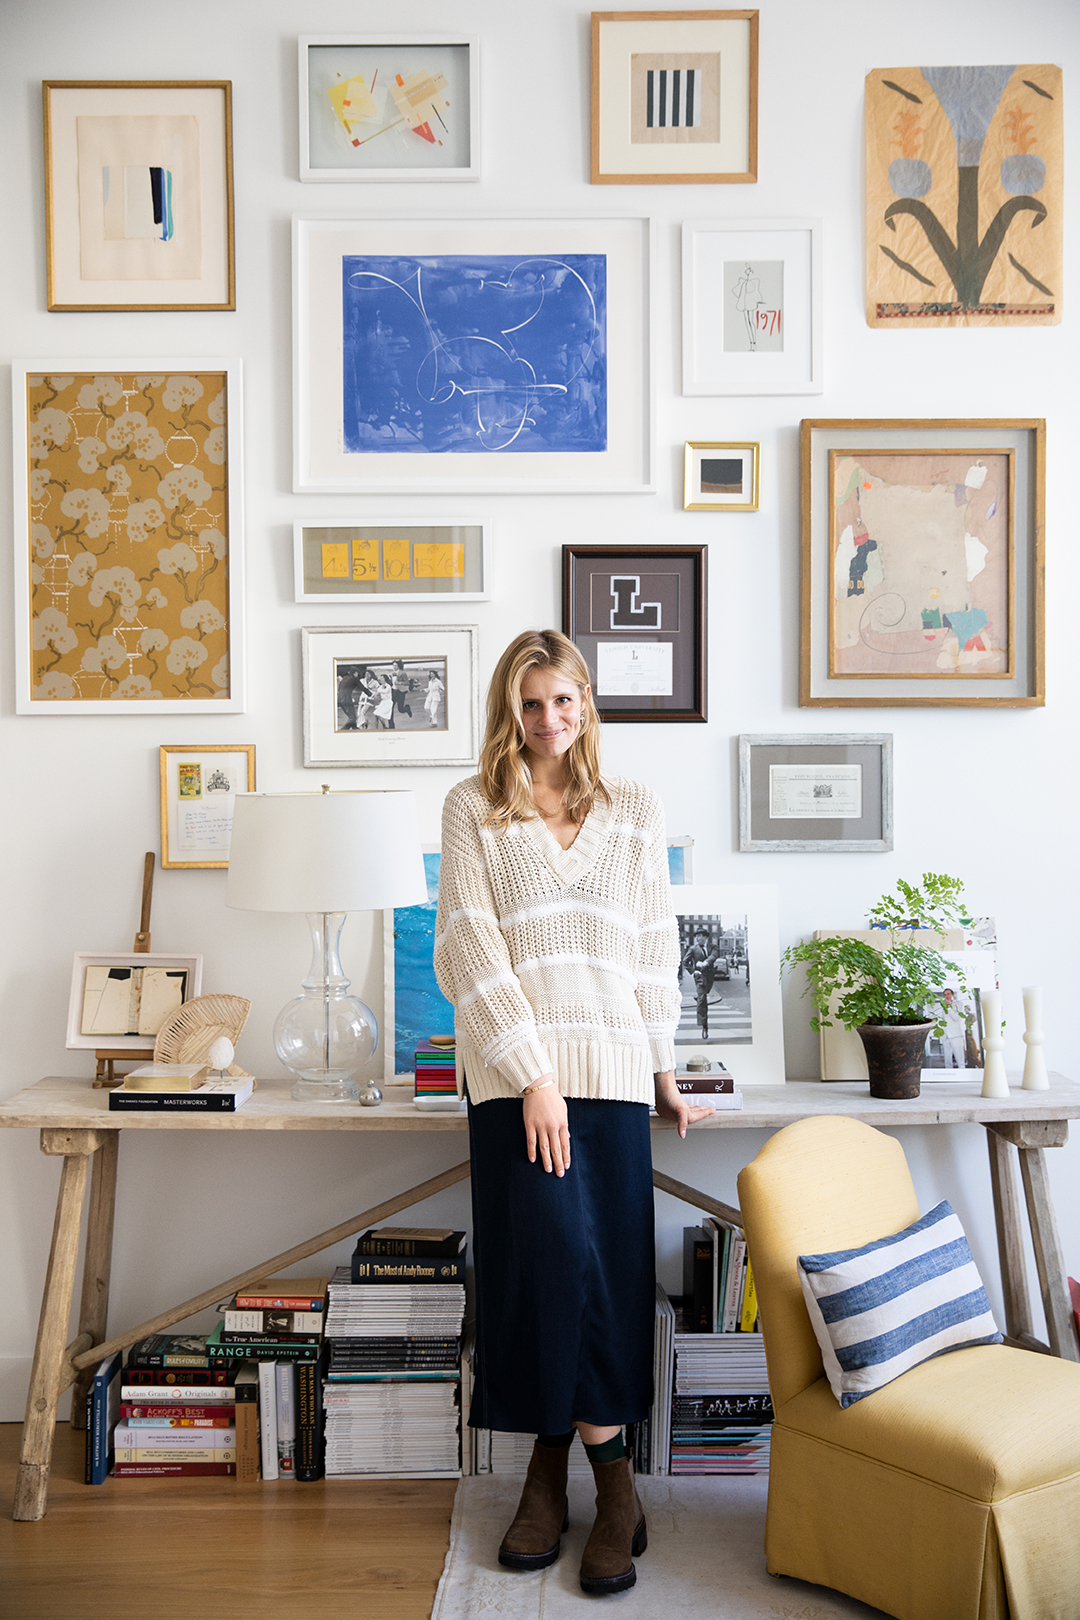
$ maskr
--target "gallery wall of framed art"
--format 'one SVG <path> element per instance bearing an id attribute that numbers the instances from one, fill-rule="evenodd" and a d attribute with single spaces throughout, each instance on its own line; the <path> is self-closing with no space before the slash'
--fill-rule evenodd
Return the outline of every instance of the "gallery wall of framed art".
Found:
<path id="1" fill-rule="evenodd" d="M 1080 796 L 1070 614 L 1080 591 L 1080 552 L 1070 541 L 1073 445 L 1080 443 L 1076 258 L 1065 250 L 1078 135 L 1066 111 L 1080 65 L 1080 12 L 1067 0 L 1021 14 L 1009 0 L 914 0 L 899 14 L 855 0 L 779 0 L 745 11 L 686 7 L 597 14 L 584 7 L 462 0 L 450 18 L 422 0 L 400 0 L 391 17 L 300 14 L 292 0 L 203 0 L 138 16 L 120 0 L 7 8 L 0 117 L 7 176 L 0 345 L 16 369 L 0 685 L 10 912 L 49 921 L 1 943 L 10 1090 L 42 1074 L 94 1074 L 93 1049 L 65 1047 L 74 953 L 127 957 L 139 924 L 145 854 L 155 854 L 152 953 L 202 961 L 202 988 L 251 1000 L 237 1061 L 257 1077 L 281 1076 L 271 1029 L 307 964 L 289 919 L 226 909 L 218 771 L 239 782 L 254 749 L 259 792 L 410 788 L 425 846 L 438 846 L 445 794 L 478 770 L 486 691 L 500 653 L 521 629 L 564 626 L 564 548 L 607 569 L 606 595 L 576 602 L 574 635 L 595 673 L 606 771 L 650 786 L 701 887 L 775 886 L 779 948 L 826 927 L 858 929 L 880 893 L 927 870 L 957 875 L 973 916 L 996 916 L 1007 1067 L 1024 1064 L 1022 986 L 1043 985 L 1047 1062 L 1069 1074 L 1073 987 L 1066 897 L 1080 878 L 1062 811 Z M 154 1253 L 179 1221 L 195 1255 L 216 1243 L 227 1272 L 249 1263 L 264 1180 L 321 1187 L 328 1227 L 348 1214 L 335 1190 L 390 1169 L 365 1141 L 259 1140 L 256 1160 L 231 1166 L 238 1224 L 220 1228 L 221 1164 L 189 1156 L 183 1193 L 159 1132 L 137 1144 L 153 1205 L 117 1211 L 117 1243 Z M 383 917 L 353 915 L 342 940 L 345 969 L 381 1027 L 364 1079 L 403 1074 L 409 1032 L 387 1017 Z M 12 1316 L 0 1359 L 0 1418 L 20 1419 L 37 1310 L 10 1255 L 0 1266 Z M 786 980 L 774 1066 L 795 1078 L 821 1072 L 800 983 Z M 709 1174 L 722 1189 L 740 1168 L 731 1132 L 655 1137 L 664 1170 L 709 1148 Z M 1055 1172 L 1063 1236 L 1080 1229 L 1080 1148 L 1070 1141 Z M 4 1170 L 20 1209 L 38 1198 L 37 1147 L 9 1142 Z M 660 1279 L 676 1291 L 683 1211 L 658 1200 Z M 445 1145 L 417 1131 L 400 1148 L 416 1183 L 446 1167 Z M 740 823 L 739 737 L 769 780 Z M 454 1187 L 431 1202 L 434 1224 L 467 1225 L 466 1194 Z M 911 1128 L 919 1199 L 935 1192 L 929 1139 Z M 132 1309 L 156 1310 L 152 1269 L 125 1270 Z M 992 1227 L 977 1211 L 970 1222 L 983 1274 L 996 1275 Z M 659 574 L 675 574 L 685 614 L 673 632 Z M 985 1176 L 985 1152 L 957 1145 L 957 1175 Z M 202 798 L 180 798 L 179 765 L 200 766 Z M 275 1247 L 291 1243 L 288 1209 L 268 1208 Z M 636 646 L 651 690 L 628 692 Z M 171 764 L 162 830 L 161 749 Z M 715 982 L 712 1010 L 743 981 Z M 43 1268 L 48 1231 L 26 1238 Z"/>

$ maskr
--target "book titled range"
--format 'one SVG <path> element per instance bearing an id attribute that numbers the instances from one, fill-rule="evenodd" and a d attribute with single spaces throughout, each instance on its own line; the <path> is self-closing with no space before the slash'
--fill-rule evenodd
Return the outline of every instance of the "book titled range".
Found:
<path id="1" fill-rule="evenodd" d="M 269 1339 L 262 1336 L 232 1336 L 226 1339 L 220 1323 L 207 1338 L 207 1352 L 212 1365 L 236 1360 L 277 1361 L 317 1361 L 322 1352 L 322 1339 L 316 1336 L 304 1336 L 291 1340 Z"/>

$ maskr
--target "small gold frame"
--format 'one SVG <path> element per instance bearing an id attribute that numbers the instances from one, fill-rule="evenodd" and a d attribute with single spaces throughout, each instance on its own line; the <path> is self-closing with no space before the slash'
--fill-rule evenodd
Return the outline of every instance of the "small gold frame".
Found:
<path id="1" fill-rule="evenodd" d="M 755 512 L 759 509 L 760 442 L 742 442 L 686 441 L 684 455 L 684 511 Z M 728 460 L 740 459 L 744 465 L 739 488 L 731 490 L 732 498 L 723 498 L 722 488 L 705 489 L 702 475 L 703 460 L 700 453 L 708 451 L 740 453 L 724 458 Z M 746 492 L 748 481 L 750 486 L 749 499 L 739 500 L 738 495 Z M 710 494 L 722 497 L 709 499 Z"/>

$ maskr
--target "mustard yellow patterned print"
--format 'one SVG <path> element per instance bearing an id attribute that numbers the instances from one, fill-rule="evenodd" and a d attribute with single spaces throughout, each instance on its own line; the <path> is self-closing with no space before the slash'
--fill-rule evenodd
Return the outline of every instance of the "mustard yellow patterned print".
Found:
<path id="1" fill-rule="evenodd" d="M 222 372 L 189 374 L 50 375 L 28 377 L 29 465 L 33 697 L 45 701 L 229 699 L 226 377 Z"/>

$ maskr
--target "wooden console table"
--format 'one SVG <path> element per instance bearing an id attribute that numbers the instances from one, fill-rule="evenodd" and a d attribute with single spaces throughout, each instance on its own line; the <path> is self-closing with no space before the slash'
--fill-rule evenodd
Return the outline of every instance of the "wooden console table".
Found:
<path id="1" fill-rule="evenodd" d="M 45 1514 L 51 1451 L 59 1397 L 74 1383 L 73 1425 L 82 1426 L 85 1390 L 99 1361 L 222 1300 L 249 1282 L 286 1268 L 468 1177 L 468 1160 L 232 1277 L 123 1333 L 105 1339 L 120 1132 L 152 1130 L 219 1131 L 435 1131 L 464 1135 L 468 1124 L 464 1113 L 419 1113 L 410 1101 L 388 1101 L 375 1110 L 347 1104 L 293 1102 L 288 1081 L 264 1081 L 238 1113 L 109 1113 L 108 1096 L 88 1079 L 48 1078 L 0 1102 L 0 1127 L 39 1128 L 41 1152 L 64 1159 L 30 1383 L 13 1517 L 33 1521 Z M 745 1089 L 743 1111 L 718 1112 L 693 1130 L 775 1129 L 816 1114 L 843 1114 L 879 1127 L 978 1124 L 986 1129 L 1008 1337 L 1021 1346 L 1080 1361 L 1043 1151 L 1066 1142 L 1069 1120 L 1080 1117 L 1080 1086 L 1054 1075 L 1048 1092 L 1013 1091 L 1007 1099 L 983 1100 L 967 1082 L 929 1087 L 911 1103 L 871 1100 L 862 1082 L 798 1082 Z M 1011 1164 L 1010 1144 L 1017 1148 L 1050 1346 L 1035 1340 L 1023 1263 L 1019 1206 Z M 703 1211 L 739 1221 L 736 1208 L 655 1170 L 654 1185 Z M 66 1344 L 87 1182 L 91 1183 L 77 1336 Z M 673 1129 L 669 1122 L 653 1119 L 654 1130 Z"/>

